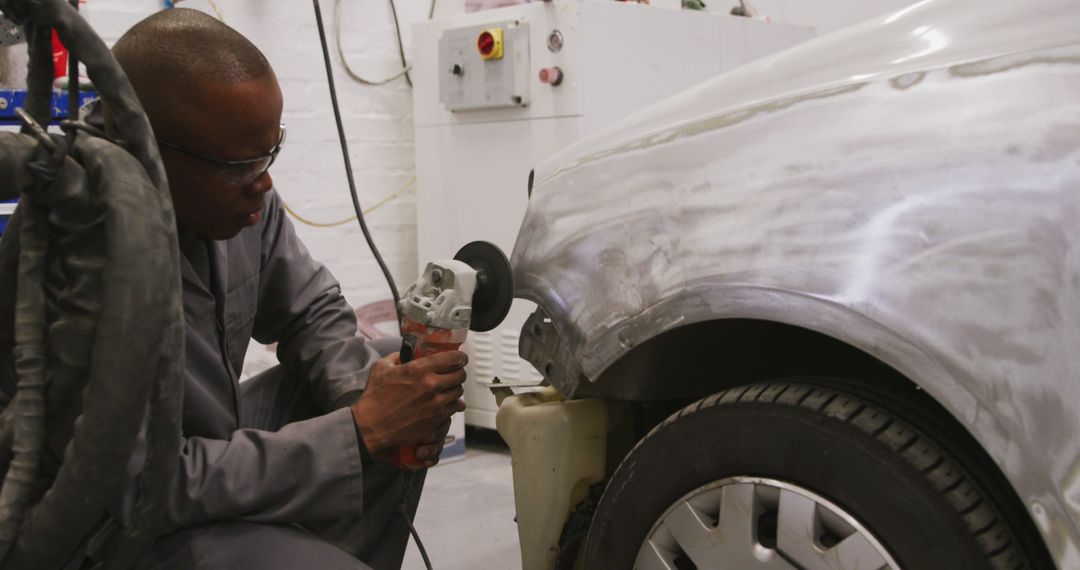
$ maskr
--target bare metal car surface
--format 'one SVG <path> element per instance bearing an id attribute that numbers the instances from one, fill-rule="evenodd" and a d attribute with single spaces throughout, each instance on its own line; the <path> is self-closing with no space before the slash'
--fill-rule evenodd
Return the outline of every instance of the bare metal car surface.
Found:
<path id="1" fill-rule="evenodd" d="M 991 458 L 1017 493 L 1059 568 L 1080 568 L 1080 377 L 1080 10 L 1075 0 L 1029 2 L 924 0 L 910 7 L 775 55 L 681 94 L 569 148 L 535 168 L 530 204 L 512 256 L 519 295 L 540 306 L 523 330 L 522 352 L 564 396 L 639 401 L 668 397 L 703 397 L 791 359 L 828 369 L 827 356 L 849 349 L 900 374 L 943 406 Z M 757 340 L 767 343 L 776 363 L 746 362 Z"/>

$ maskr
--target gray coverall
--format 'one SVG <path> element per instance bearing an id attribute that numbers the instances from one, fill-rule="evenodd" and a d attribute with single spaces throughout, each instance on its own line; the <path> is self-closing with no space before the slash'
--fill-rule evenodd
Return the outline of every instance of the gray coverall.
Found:
<path id="1" fill-rule="evenodd" d="M 378 569 L 400 567 L 409 531 L 397 510 L 405 498 L 410 518 L 414 513 L 423 482 L 423 473 L 410 477 L 388 465 L 373 462 L 362 447 L 351 413 L 346 407 L 365 385 L 369 368 L 380 355 L 398 350 L 394 344 L 367 343 L 356 335 L 355 315 L 341 295 L 339 285 L 325 267 L 311 259 L 285 215 L 277 194 L 270 192 L 261 222 L 227 241 L 212 242 L 181 236 L 184 312 L 186 320 L 186 375 L 181 456 L 166 516 L 171 533 L 160 537 L 143 563 L 144 568 L 246 570 L 367 568 L 360 560 Z M 251 337 L 263 343 L 277 342 L 280 366 L 240 385 L 239 376 Z"/>

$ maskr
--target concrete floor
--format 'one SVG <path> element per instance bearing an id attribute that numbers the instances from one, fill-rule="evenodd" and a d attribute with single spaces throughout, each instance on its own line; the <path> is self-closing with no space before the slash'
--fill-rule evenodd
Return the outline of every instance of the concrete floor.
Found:
<path id="1" fill-rule="evenodd" d="M 466 435 L 466 453 L 464 458 L 433 468 L 428 474 L 415 525 L 436 570 L 520 570 L 521 566 L 513 497 L 512 471 L 509 450 L 494 431 L 470 429 Z M 410 540 L 403 566 L 403 570 L 424 570 L 425 566 L 415 544 Z"/>

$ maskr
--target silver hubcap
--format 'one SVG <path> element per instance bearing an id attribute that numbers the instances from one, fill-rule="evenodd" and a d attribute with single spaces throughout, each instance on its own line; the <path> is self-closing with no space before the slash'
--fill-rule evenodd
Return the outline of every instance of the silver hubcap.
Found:
<path id="1" fill-rule="evenodd" d="M 676 502 L 659 518 L 639 551 L 635 566 L 635 570 L 682 570 L 688 568 L 746 570 L 754 569 L 785 570 L 876 570 L 899 568 L 878 540 L 850 514 L 823 498 L 799 486 L 775 480 L 750 477 L 734 477 L 708 484 L 695 490 Z"/>

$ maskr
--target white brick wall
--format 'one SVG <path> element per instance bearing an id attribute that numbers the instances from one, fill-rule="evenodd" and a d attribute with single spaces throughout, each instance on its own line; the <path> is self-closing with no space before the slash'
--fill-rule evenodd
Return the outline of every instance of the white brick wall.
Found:
<path id="1" fill-rule="evenodd" d="M 307 218 L 319 221 L 337 221 L 352 213 L 311 2 L 291 0 L 218 0 L 225 22 L 252 40 L 266 55 L 276 71 L 285 98 L 284 120 L 290 129 L 286 147 L 272 171 L 278 191 L 292 207 Z M 414 173 L 411 93 L 403 79 L 381 87 L 361 86 L 346 75 L 331 42 L 331 56 L 361 205 L 370 206 L 403 185 Z M 389 297 L 388 289 L 356 223 L 326 229 L 305 226 L 295 222 L 299 234 L 317 259 L 326 264 L 342 283 L 346 298 L 356 307 Z M 388 1 L 343 0 L 343 44 L 353 69 L 376 79 L 396 72 L 400 67 Z M 369 228 L 402 289 L 415 278 L 417 273 L 415 193 L 412 189 L 368 216 Z M 135 22 L 162 8 L 161 0 L 89 0 L 84 13 L 109 46 Z M 427 16 L 428 3 L 415 0 L 399 0 L 398 12 L 407 43 L 412 23 Z M 332 43 L 334 0 L 322 0 L 323 17 Z M 177 4 L 214 14 L 206 0 L 189 0 Z"/>

